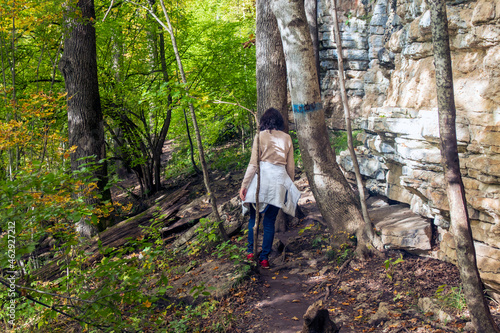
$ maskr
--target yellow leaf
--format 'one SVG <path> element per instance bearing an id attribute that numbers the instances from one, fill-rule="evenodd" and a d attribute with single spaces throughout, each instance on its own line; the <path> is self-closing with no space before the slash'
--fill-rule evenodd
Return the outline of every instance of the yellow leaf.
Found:
<path id="1" fill-rule="evenodd" d="M 300 319 L 295 316 L 291 318 L 293 319 L 292 320 L 298 321 Z"/>
<path id="2" fill-rule="evenodd" d="M 144 306 L 148 308 L 152 305 L 152 303 L 148 301 L 147 301 L 143 303 Z"/>

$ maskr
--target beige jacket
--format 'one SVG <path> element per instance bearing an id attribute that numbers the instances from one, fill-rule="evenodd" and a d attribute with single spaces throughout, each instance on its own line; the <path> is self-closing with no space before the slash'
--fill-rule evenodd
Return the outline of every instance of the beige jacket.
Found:
<path id="1" fill-rule="evenodd" d="M 276 164 L 272 164 L 268 162 L 261 162 L 260 165 L 261 177 L 260 181 L 261 181 L 259 193 L 259 211 L 263 212 L 265 208 L 268 204 L 281 208 L 287 215 L 295 216 L 296 207 L 301 194 L 287 173 L 284 165 Z M 249 205 L 257 203 L 256 202 L 257 175 L 253 177 L 248 189 L 245 200 L 242 202 L 243 206 L 243 215 L 246 214 Z"/>
<path id="2" fill-rule="evenodd" d="M 267 162 L 276 165 L 284 165 L 287 173 L 291 180 L 293 181 L 295 172 L 293 144 L 291 138 L 287 133 L 277 130 L 266 130 L 260 132 L 260 162 Z M 255 174 L 257 169 L 257 146 L 256 144 L 257 134 L 254 139 L 254 145 L 253 143 L 251 158 L 244 177 L 241 188 L 247 189 Z"/>

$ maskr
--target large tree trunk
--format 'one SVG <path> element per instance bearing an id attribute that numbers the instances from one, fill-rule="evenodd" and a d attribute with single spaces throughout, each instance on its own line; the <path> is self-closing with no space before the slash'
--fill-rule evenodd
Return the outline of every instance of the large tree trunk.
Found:
<path id="1" fill-rule="evenodd" d="M 64 77 L 67 93 L 69 143 L 69 147 L 78 146 L 71 156 L 71 170 L 77 170 L 83 163 L 96 162 L 106 158 L 103 120 L 99 92 L 97 72 L 96 49 L 96 40 L 95 29 L 92 23 L 95 21 L 94 0 L 80 0 L 77 4 L 78 8 L 68 7 L 67 26 L 69 30 L 69 37 L 65 39 L 64 53 L 58 66 Z M 98 187 L 106 200 L 110 198 L 110 191 L 103 192 L 107 181 L 107 163 L 102 161 L 92 173 L 93 178 L 98 178 Z M 95 204 L 99 202 L 93 194 L 85 199 L 89 204 Z M 90 157 L 94 158 L 82 160 Z M 81 14 L 81 18 L 77 19 Z"/>
<path id="2" fill-rule="evenodd" d="M 257 0 L 256 35 L 256 61 L 257 101 L 257 114 L 259 119 L 268 108 L 273 107 L 280 111 L 285 121 L 285 126 L 284 131 L 288 133 L 289 129 L 289 122 L 287 102 L 287 93 L 286 64 L 280 35 L 276 19 L 270 7 L 269 1 L 265 0 Z M 287 220 L 284 213 L 280 211 L 276 219 L 276 231 L 287 231 Z"/>
<path id="3" fill-rule="evenodd" d="M 364 224 L 358 204 L 353 192 L 338 165 L 335 158 L 335 154 L 330 144 L 325 122 L 324 111 L 322 107 L 318 77 L 309 28 L 305 14 L 303 1 L 271 0 L 271 6 L 277 19 L 284 48 L 292 105 L 302 159 L 311 188 L 321 212 L 333 235 L 338 236 L 340 232 L 357 233 L 358 239 L 362 244 L 365 240 L 359 232 Z"/>
<path id="4" fill-rule="evenodd" d="M 305 0 L 304 2 L 306 17 L 308 22 L 313 48 L 315 59 L 316 68 L 318 75 L 318 83 L 321 85 L 319 78 L 320 67 L 319 50 L 319 39 L 317 21 L 318 14 L 317 11 L 317 0 Z"/>
<path id="5" fill-rule="evenodd" d="M 280 111 L 285 121 L 285 132 L 288 132 L 289 128 L 287 100 L 286 64 L 280 35 L 276 19 L 270 7 L 269 1 L 265 0 L 257 0 L 256 37 L 256 57 L 257 61 L 256 66 L 257 94 L 257 112 L 259 119 L 267 109 L 273 107 Z"/>
<path id="6" fill-rule="evenodd" d="M 444 0 L 430 0 L 431 14 L 431 23 L 434 52 L 434 60 L 436 71 L 436 79 L 441 147 L 441 153 L 444 166 L 444 172 L 447 185 L 447 193 L 450 210 L 451 228 L 456 245 L 457 260 L 463 287 L 464 293 L 475 331 L 479 333 L 489 333 L 500 332 L 493 319 L 483 293 L 483 287 L 477 267 L 475 251 L 467 208 L 464 186 L 461 178 L 456 133 L 456 112 L 454 98 L 453 82 L 446 7 Z"/>

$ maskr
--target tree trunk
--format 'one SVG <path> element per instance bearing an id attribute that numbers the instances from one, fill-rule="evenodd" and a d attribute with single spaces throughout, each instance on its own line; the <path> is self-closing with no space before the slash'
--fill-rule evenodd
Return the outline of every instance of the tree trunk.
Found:
<path id="1" fill-rule="evenodd" d="M 98 179 L 98 188 L 105 200 L 110 198 L 110 190 L 104 191 L 107 180 L 107 166 L 105 161 L 98 162 L 106 158 L 104 135 L 103 117 L 100 100 L 97 72 L 96 49 L 96 40 L 95 29 L 92 23 L 95 19 L 94 0 L 80 0 L 77 4 L 78 8 L 68 7 L 69 13 L 65 22 L 69 30 L 69 37 L 65 39 L 64 52 L 59 64 L 59 68 L 63 75 L 68 96 L 67 104 L 68 108 L 69 147 L 78 146 L 71 156 L 71 170 L 77 170 L 83 163 L 96 162 L 98 167 L 93 171 L 91 176 Z M 85 199 L 90 204 L 95 204 L 99 202 L 93 194 Z M 82 19 L 75 19 L 81 15 Z"/>
<path id="2" fill-rule="evenodd" d="M 267 109 L 273 107 L 280 111 L 285 121 L 284 132 L 288 133 L 289 129 L 289 123 L 287 99 L 286 64 L 280 35 L 276 19 L 270 7 L 269 1 L 265 0 L 257 0 L 256 35 L 256 70 L 257 92 L 257 114 L 259 119 Z M 281 210 L 276 219 L 276 231 L 286 231 L 287 227 L 285 215 Z"/>
<path id="3" fill-rule="evenodd" d="M 114 72 L 114 78 L 117 83 L 121 83 L 123 80 L 123 54 L 122 27 L 120 23 L 117 28 L 118 29 L 113 29 L 112 33 L 113 57 L 113 63 L 112 67 Z M 122 152 L 123 140 L 123 132 L 120 126 L 116 126 L 113 132 L 114 142 L 113 149 L 115 157 L 121 156 L 125 153 Z M 127 175 L 127 170 L 122 159 L 116 157 L 115 161 L 115 165 L 116 173 L 120 179 L 125 179 Z M 123 96 L 116 96 L 116 99 L 122 99 L 118 102 L 118 106 L 123 104 Z"/>
<path id="4" fill-rule="evenodd" d="M 465 296 L 472 322 L 476 332 L 481 333 L 487 333 L 500 332 L 492 317 L 484 296 L 482 283 L 477 267 L 475 251 L 467 208 L 464 186 L 461 178 L 455 125 L 456 113 L 454 98 L 453 81 L 446 9 L 445 0 L 430 0 L 431 16 L 431 24 L 436 74 L 437 97 L 438 103 L 441 152 L 444 168 L 444 173 L 447 186 L 447 195 L 450 208 L 451 228 L 456 245 L 457 260 Z"/>
<path id="5" fill-rule="evenodd" d="M 321 83 L 319 77 L 320 70 L 319 47 L 319 41 L 317 21 L 318 14 L 317 13 L 317 0 L 305 0 L 304 3 L 306 16 L 313 45 L 313 49 L 315 58 L 316 69 L 318 74 L 318 83 L 321 87 Z"/>
<path id="6" fill-rule="evenodd" d="M 194 157 L 194 147 L 190 132 L 189 123 L 187 117 L 186 110 L 183 108 L 184 117 L 186 128 L 187 135 L 190 147 L 190 157 L 192 166 L 196 173 L 196 174 L 200 174 L 202 173 L 197 166 Z"/>
<path id="7" fill-rule="evenodd" d="M 287 100 L 286 66 L 281 39 L 276 19 L 270 7 L 269 1 L 265 0 L 257 0 L 256 37 L 256 69 L 257 91 L 257 114 L 259 119 L 267 109 L 273 107 L 280 111 L 285 121 L 285 127 L 284 131 L 288 132 L 289 128 Z"/>
<path id="8" fill-rule="evenodd" d="M 311 188 L 321 212 L 333 235 L 337 236 L 342 232 L 355 233 L 364 225 L 360 210 L 353 192 L 338 165 L 329 141 L 321 99 L 315 60 L 309 28 L 305 14 L 303 1 L 271 0 L 271 6 L 277 18 L 283 44 L 287 67 L 288 79 L 294 116 L 304 168 L 308 177 Z M 365 241 L 361 234 L 357 233 L 360 243 Z"/>
<path id="9" fill-rule="evenodd" d="M 199 154 L 204 180 L 205 187 L 210 198 L 211 203 L 216 221 L 214 222 L 218 223 L 219 232 L 224 241 L 227 241 L 229 238 L 226 233 L 218 211 L 216 197 L 214 193 L 211 189 L 207 165 L 205 159 L 201 137 L 193 104 L 189 102 L 189 106 L 197 141 Z M 177 44 L 173 29 L 167 12 L 163 0 L 159 0 L 167 23 L 165 26 L 162 22 L 159 22 L 170 35 L 173 48 L 182 81 L 186 86 L 187 82 L 181 58 L 177 46 Z M 150 14 L 154 14 L 151 11 Z"/>

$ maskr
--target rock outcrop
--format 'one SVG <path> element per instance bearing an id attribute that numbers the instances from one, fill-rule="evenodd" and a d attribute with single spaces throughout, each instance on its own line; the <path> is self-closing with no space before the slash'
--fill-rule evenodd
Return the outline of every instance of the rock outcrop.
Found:
<path id="1" fill-rule="evenodd" d="M 412 211 L 432 221 L 430 226 L 439 233 L 440 250 L 434 256 L 453 262 L 455 257 L 453 240 L 448 231 L 450 226 L 449 213 L 439 147 L 439 132 L 429 8 L 426 0 L 379 0 L 372 2 L 362 0 L 342 5 L 340 17 L 343 22 L 341 26 L 349 100 L 356 126 L 364 131 L 358 138 L 364 145 L 357 148 L 362 171 L 369 191 L 409 205 Z M 466 191 L 481 276 L 488 287 L 500 293 L 500 46 L 500 0 L 465 1 L 447 1 L 447 8 L 452 55 L 455 97 L 457 112 L 457 130 L 461 169 Z M 320 47 L 322 90 L 329 126 L 333 129 L 343 129 L 342 106 L 337 82 L 338 72 L 336 46 L 331 37 L 330 1 L 320 0 Z M 339 161 L 346 171 L 351 171 L 351 162 L 348 154 L 340 154 Z"/>

